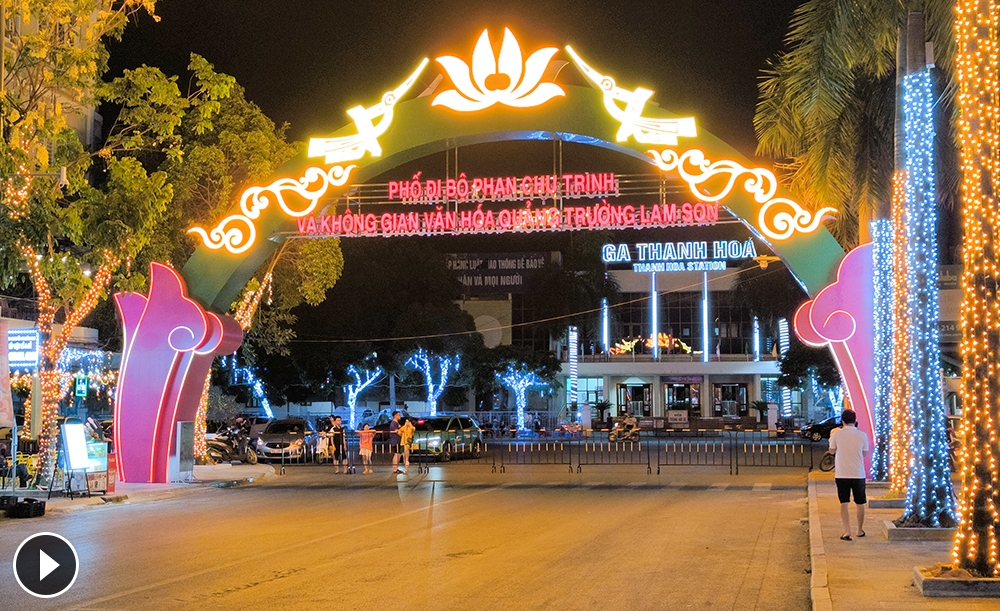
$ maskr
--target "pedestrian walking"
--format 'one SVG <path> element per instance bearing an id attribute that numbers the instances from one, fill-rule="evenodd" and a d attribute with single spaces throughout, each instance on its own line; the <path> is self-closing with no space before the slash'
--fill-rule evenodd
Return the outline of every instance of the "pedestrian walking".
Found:
<path id="1" fill-rule="evenodd" d="M 392 464 L 392 470 L 394 474 L 402 474 L 398 467 L 401 453 L 400 421 L 401 413 L 397 411 L 392 412 L 392 419 L 389 424 L 389 444 L 393 453 Z"/>
<path id="2" fill-rule="evenodd" d="M 401 446 L 404 465 L 403 474 L 408 473 L 409 461 L 411 446 L 414 437 L 415 427 L 410 419 L 406 419 L 400 427 L 399 429 Z"/>
<path id="3" fill-rule="evenodd" d="M 346 461 L 346 438 L 341 416 L 331 417 L 331 427 L 328 432 L 329 436 L 329 450 L 332 455 L 335 466 L 335 473 L 339 473 L 342 465 L 345 473 L 349 472 Z"/>
<path id="4" fill-rule="evenodd" d="M 372 430 L 369 424 L 364 424 L 363 429 L 358 431 L 359 441 L 359 454 L 361 455 L 364 468 L 363 474 L 368 474 L 373 473 L 371 466 L 371 459 L 373 448 L 373 441 L 376 431 Z"/>
<path id="5" fill-rule="evenodd" d="M 840 538 L 845 541 L 852 541 L 849 511 L 849 503 L 852 495 L 857 508 L 858 538 L 867 536 L 863 528 L 867 501 L 866 494 L 865 454 L 870 451 L 868 436 L 857 428 L 857 416 L 853 410 L 847 409 L 842 412 L 842 427 L 833 431 L 830 437 L 829 452 L 835 456 L 835 478 L 841 510 L 844 533 Z"/>

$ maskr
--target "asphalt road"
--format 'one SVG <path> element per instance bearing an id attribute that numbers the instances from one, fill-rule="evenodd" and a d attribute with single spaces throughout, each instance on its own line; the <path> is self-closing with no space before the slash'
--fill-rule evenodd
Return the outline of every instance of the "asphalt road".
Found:
<path id="1" fill-rule="evenodd" d="M 633 468 L 592 467 L 577 475 L 555 466 L 512 467 L 502 475 L 480 465 L 452 464 L 397 478 L 382 470 L 373 476 L 333 474 L 329 466 L 292 466 L 285 475 L 243 488 L 213 489 L 175 499 L 98 507 L 30 520 L 0 520 L 0 609 L 659 609 L 809 609 L 805 470 L 748 468 L 735 477 L 722 468 L 675 467 L 658 476 Z M 40 530 L 60 533 L 75 545 L 82 565 L 74 588 L 55 600 L 37 600 L 20 590 L 12 575 L 11 558 L 23 538 Z"/>

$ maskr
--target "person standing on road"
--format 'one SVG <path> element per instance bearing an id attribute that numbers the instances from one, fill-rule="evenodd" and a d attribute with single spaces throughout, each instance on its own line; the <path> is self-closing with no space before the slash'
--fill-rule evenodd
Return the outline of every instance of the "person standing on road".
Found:
<path id="1" fill-rule="evenodd" d="M 401 414 L 397 411 L 392 412 L 392 419 L 389 424 L 389 444 L 393 453 L 392 464 L 392 469 L 394 474 L 402 474 L 403 472 L 398 469 L 398 465 L 401 451 L 400 446 L 401 446 L 400 425 L 400 420 Z"/>
<path id="2" fill-rule="evenodd" d="M 372 430 L 369 424 L 364 424 L 363 429 L 358 431 L 359 441 L 359 453 L 361 456 L 364 467 L 363 474 L 368 474 L 373 473 L 371 466 L 371 458 L 373 450 L 373 441 L 376 431 Z"/>
<path id="3" fill-rule="evenodd" d="M 865 455 L 869 450 L 868 436 L 857 428 L 857 416 L 853 410 L 847 409 L 842 412 L 842 428 L 834 430 L 830 435 L 829 452 L 835 456 L 835 480 L 841 505 L 841 516 L 845 532 L 840 538 L 845 541 L 852 541 L 849 511 L 850 498 L 852 494 L 857 507 L 858 537 L 866 537 L 863 527 L 867 500 L 866 495 Z"/>
<path id="4" fill-rule="evenodd" d="M 331 419 L 333 420 L 329 433 L 330 450 L 335 466 L 335 473 L 339 473 L 342 464 L 344 468 L 344 473 L 348 473 L 346 459 L 346 442 L 345 433 L 341 417 L 337 416 Z"/>
<path id="5" fill-rule="evenodd" d="M 404 466 L 403 472 L 404 474 L 408 473 L 409 460 L 412 441 L 414 437 L 415 427 L 410 419 L 406 419 L 400 427 L 399 430 Z"/>

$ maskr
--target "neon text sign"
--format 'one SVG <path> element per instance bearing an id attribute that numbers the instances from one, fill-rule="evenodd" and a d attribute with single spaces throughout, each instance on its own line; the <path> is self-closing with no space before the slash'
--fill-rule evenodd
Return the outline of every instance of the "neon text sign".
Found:
<path id="1" fill-rule="evenodd" d="M 388 200 L 409 203 L 432 203 L 442 199 L 479 201 L 492 200 L 499 201 L 528 199 L 534 197 L 554 197 L 558 196 L 574 198 L 618 196 L 618 181 L 614 173 L 595 173 L 554 175 L 493 177 L 468 179 L 463 172 L 457 179 L 428 179 L 421 182 L 419 173 L 410 180 L 388 182 Z"/>
<path id="2" fill-rule="evenodd" d="M 757 257 L 756 249 L 752 238 L 744 241 L 692 241 L 636 243 L 632 249 L 628 244 L 605 244 L 602 249 L 602 260 L 607 264 L 632 263 L 633 272 L 649 273 L 656 272 L 707 271 L 721 271 L 726 269 L 728 260 L 739 260 Z"/>
<path id="3" fill-rule="evenodd" d="M 710 225 L 718 222 L 719 204 L 697 203 L 646 205 L 613 205 L 603 201 L 593 206 L 536 207 L 505 208 L 498 210 L 484 209 L 480 203 L 475 210 L 454 211 L 436 205 L 434 212 L 382 213 L 354 213 L 348 210 L 342 214 L 320 215 L 299 218 L 297 222 L 299 235 L 331 237 L 473 234 L 562 230 L 647 228 L 693 225 Z"/>

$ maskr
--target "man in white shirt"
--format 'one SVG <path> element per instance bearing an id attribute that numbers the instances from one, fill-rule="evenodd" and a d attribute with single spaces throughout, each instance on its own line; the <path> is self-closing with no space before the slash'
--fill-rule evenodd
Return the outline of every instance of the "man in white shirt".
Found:
<path id="1" fill-rule="evenodd" d="M 842 428 L 834 430 L 830 437 L 829 452 L 835 455 L 835 477 L 841 509 L 841 514 L 844 530 L 841 540 L 852 541 L 849 514 L 849 501 L 852 493 L 857 507 L 858 537 L 865 537 L 863 526 L 867 500 L 865 488 L 866 479 L 864 455 L 869 451 L 868 436 L 857 428 L 857 418 L 854 411 L 849 409 L 842 412 Z"/>

